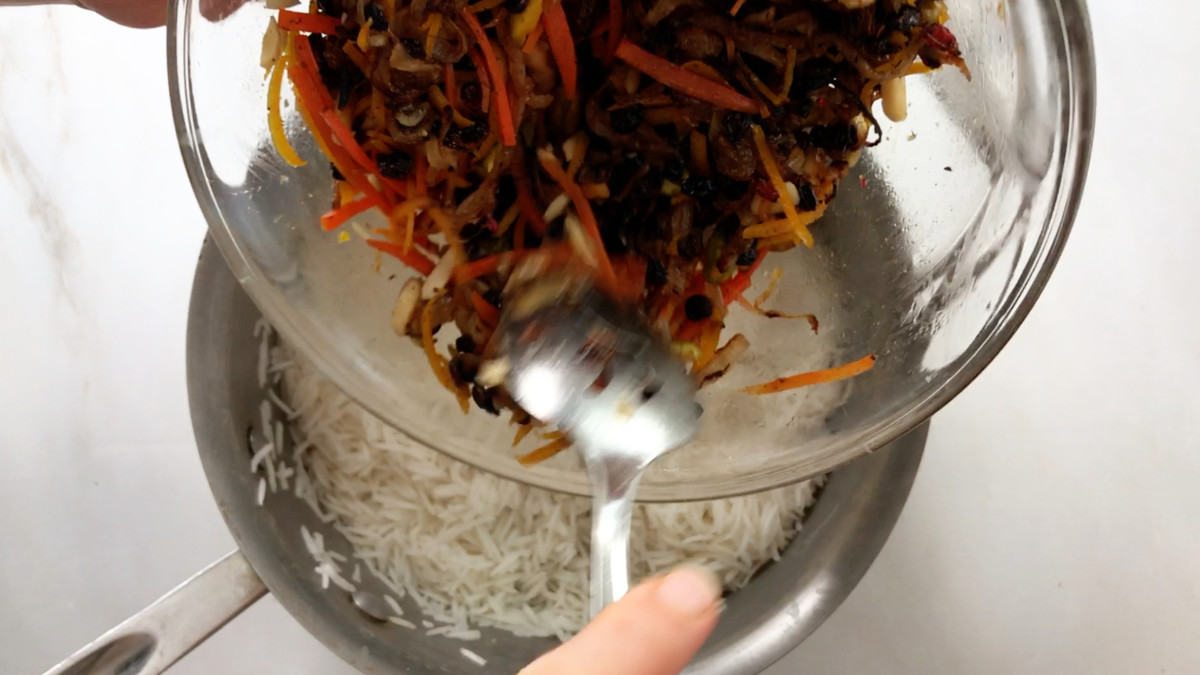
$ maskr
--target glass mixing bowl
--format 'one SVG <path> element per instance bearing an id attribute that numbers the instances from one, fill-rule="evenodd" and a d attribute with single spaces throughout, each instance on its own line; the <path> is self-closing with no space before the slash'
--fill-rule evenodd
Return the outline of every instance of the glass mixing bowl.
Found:
<path id="1" fill-rule="evenodd" d="M 750 297 L 766 284 L 772 267 L 782 267 L 785 283 L 771 303 L 783 311 L 816 313 L 822 326 L 815 336 L 802 322 L 767 319 L 733 308 L 728 329 L 747 335 L 752 348 L 725 378 L 701 394 L 706 416 L 698 439 L 657 462 L 642 482 L 640 497 L 649 501 L 710 498 L 762 490 L 811 477 L 881 446 L 926 419 L 966 386 L 992 360 L 1030 310 L 1061 252 L 1079 201 L 1089 155 L 1094 113 L 1094 64 L 1084 0 L 950 0 L 951 24 L 974 76 L 970 82 L 952 68 L 908 79 L 909 121 L 885 124 L 884 143 L 869 150 L 843 183 L 831 212 L 813 228 L 817 247 L 775 254 L 759 270 Z M 248 293 L 277 329 L 352 397 L 412 438 L 472 465 L 526 483 L 586 496 L 588 483 L 572 455 L 529 469 L 517 464 L 508 422 L 475 409 L 463 416 L 454 398 L 438 385 L 418 345 L 391 332 L 390 312 L 408 272 L 387 260 L 376 271 L 369 247 L 321 230 L 317 219 L 332 203 L 329 168 L 290 102 L 284 105 L 286 126 L 307 166 L 292 169 L 278 157 L 269 140 L 265 106 L 267 85 L 259 64 L 261 37 L 272 11 L 259 4 L 245 4 L 220 20 L 205 19 L 204 0 L 173 0 L 169 28 L 170 87 L 183 158 L 212 236 Z M 875 369 L 854 379 L 768 396 L 741 395 L 738 388 L 786 374 L 833 365 L 871 353 L 879 354 Z"/>

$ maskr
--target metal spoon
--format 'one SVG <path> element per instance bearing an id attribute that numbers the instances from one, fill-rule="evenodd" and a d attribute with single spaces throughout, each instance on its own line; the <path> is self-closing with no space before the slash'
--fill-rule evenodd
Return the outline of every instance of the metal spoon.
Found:
<path id="1" fill-rule="evenodd" d="M 702 411 L 694 399 L 697 384 L 662 340 L 655 339 L 640 318 L 579 278 L 553 274 L 527 283 L 516 293 L 509 292 L 500 329 L 499 353 L 507 358 L 506 384 L 510 394 L 528 413 L 567 432 L 586 463 L 593 492 L 591 555 L 590 610 L 593 615 L 628 592 L 628 545 L 635 492 L 643 470 L 658 457 L 693 437 Z"/>

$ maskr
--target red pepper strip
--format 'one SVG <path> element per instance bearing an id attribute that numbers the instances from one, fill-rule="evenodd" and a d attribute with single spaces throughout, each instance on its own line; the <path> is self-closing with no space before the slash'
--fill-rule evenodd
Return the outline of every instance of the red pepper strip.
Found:
<path id="1" fill-rule="evenodd" d="M 609 32 L 607 38 L 607 44 L 605 63 L 611 63 L 615 56 L 616 50 L 622 36 L 623 18 L 623 8 L 621 0 L 609 0 Z"/>
<path id="2" fill-rule="evenodd" d="M 754 100 L 725 85 L 715 82 L 644 50 L 626 39 L 622 39 L 616 50 L 616 56 L 647 76 L 690 97 L 709 102 L 723 108 L 754 114 L 759 113 L 759 108 Z"/>
<path id="3" fill-rule="evenodd" d="M 334 137 L 361 168 L 370 174 L 379 174 L 377 165 L 367 154 L 355 138 L 354 134 L 338 115 L 336 110 L 326 109 L 321 114 L 332 132 Z"/>
<path id="4" fill-rule="evenodd" d="M 479 317 L 487 327 L 493 329 L 499 324 L 500 318 L 500 314 L 499 309 L 492 305 L 477 292 L 472 290 L 471 297 L 472 303 Z"/>
<path id="5" fill-rule="evenodd" d="M 567 98 L 573 101 L 576 93 L 577 69 L 574 40 L 571 35 L 569 25 L 561 2 L 557 0 L 552 0 L 544 6 L 542 20 L 545 24 L 545 33 L 549 41 L 551 51 L 562 79 Z"/>
<path id="6" fill-rule="evenodd" d="M 547 229 L 547 225 L 543 217 L 543 212 L 539 208 L 533 197 L 529 179 L 523 158 L 517 158 L 511 166 L 517 190 L 517 200 L 522 214 L 529 222 L 529 226 L 539 237 L 544 235 Z"/>
<path id="7" fill-rule="evenodd" d="M 405 253 L 400 245 L 389 242 L 372 239 L 368 239 L 367 244 L 373 248 L 393 256 L 419 273 L 424 276 L 430 276 L 435 266 L 435 262 L 414 250 Z"/>
<path id="8" fill-rule="evenodd" d="M 488 71 L 491 76 L 493 93 L 496 103 L 500 136 L 505 146 L 516 146 L 516 132 L 506 84 L 494 50 L 484 30 L 473 13 L 465 7 L 461 10 L 460 15 L 477 41 Z"/>
<path id="9" fill-rule="evenodd" d="M 371 208 L 375 205 L 369 197 L 364 196 L 342 205 L 322 215 L 320 219 L 323 231 L 331 231 L 337 228 L 353 217 Z"/>
<path id="10" fill-rule="evenodd" d="M 722 283 L 720 287 L 723 300 L 726 306 L 728 306 L 743 294 L 752 284 L 752 276 L 765 257 L 767 252 L 761 250 L 759 255 L 753 264 L 745 270 L 739 270 L 737 274 L 732 278 Z"/>
<path id="11" fill-rule="evenodd" d="M 533 30 L 529 34 L 522 48 L 522 52 L 526 54 L 531 53 L 543 34 L 545 29 L 545 25 L 543 21 L 539 19 Z"/>
<path id="12" fill-rule="evenodd" d="M 327 34 L 335 34 L 342 25 L 339 19 L 326 15 L 298 12 L 280 8 L 277 20 L 278 25 L 283 29 L 288 30 Z"/>
<path id="13" fill-rule="evenodd" d="M 288 73 L 296 93 L 298 106 L 319 146 L 351 185 L 375 206 L 386 212 L 390 212 L 390 204 L 368 180 L 343 148 L 330 141 L 330 131 L 320 112 L 332 104 L 327 92 L 311 74 L 317 71 L 307 39 L 295 40 L 296 58 L 288 64 Z"/>

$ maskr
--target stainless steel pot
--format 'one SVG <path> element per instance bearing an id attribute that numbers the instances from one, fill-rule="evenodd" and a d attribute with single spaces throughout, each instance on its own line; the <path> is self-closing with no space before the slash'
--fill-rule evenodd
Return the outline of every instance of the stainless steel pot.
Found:
<path id="1" fill-rule="evenodd" d="M 204 243 L 191 298 L 187 346 L 189 395 L 198 449 L 212 492 L 239 548 L 48 672 L 56 674 L 145 674 L 161 672 L 269 590 L 293 616 L 328 647 L 363 673 L 478 673 L 482 670 L 459 653 L 462 642 L 376 621 L 358 610 L 344 590 L 321 588 L 300 533 L 301 526 L 322 533 L 329 549 L 350 550 L 344 538 L 289 494 L 276 494 L 260 508 L 256 500 L 257 477 L 249 471 L 250 441 L 261 424 L 259 407 L 266 393 L 257 383 L 258 342 L 252 328 L 260 316 L 211 242 Z M 834 472 L 797 536 L 778 561 L 729 599 L 718 628 L 687 672 L 693 675 L 747 675 L 760 672 L 797 645 L 831 615 L 863 575 L 886 540 L 908 496 L 923 450 L 928 425 L 923 425 L 897 441 Z M 551 639 L 519 638 L 493 628 L 468 647 L 488 660 L 485 672 L 512 673 L 554 645 Z M 386 588 L 365 577 L 359 589 L 383 594 Z M 416 607 L 405 607 L 408 616 L 420 614 Z"/>

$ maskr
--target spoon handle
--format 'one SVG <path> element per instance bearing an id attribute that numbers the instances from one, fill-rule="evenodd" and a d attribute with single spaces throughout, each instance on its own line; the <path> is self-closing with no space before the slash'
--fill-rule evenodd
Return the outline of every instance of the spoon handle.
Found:
<path id="1" fill-rule="evenodd" d="M 625 458 L 615 457 L 599 457 L 587 463 L 593 494 L 589 612 L 594 618 L 603 608 L 621 598 L 629 589 L 629 568 L 628 553 L 632 514 L 636 491 L 643 467 Z"/>

